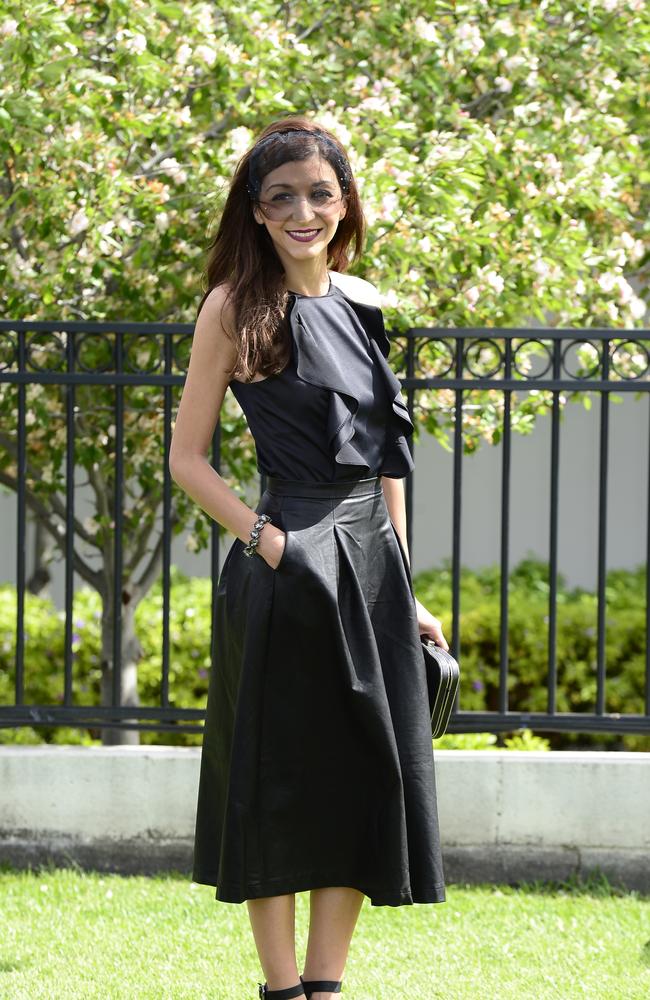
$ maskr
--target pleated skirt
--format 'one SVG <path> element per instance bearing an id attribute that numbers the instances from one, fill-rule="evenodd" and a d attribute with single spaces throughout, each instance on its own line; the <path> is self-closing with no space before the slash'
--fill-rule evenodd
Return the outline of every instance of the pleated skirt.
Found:
<path id="1" fill-rule="evenodd" d="M 216 887 L 215 899 L 231 903 L 329 886 L 354 887 L 369 897 L 372 906 L 444 902 L 446 898 L 438 819 L 434 762 L 426 680 L 410 568 L 384 498 L 380 476 L 348 482 L 296 482 L 270 477 L 256 508 L 286 533 L 285 548 L 275 570 L 257 553 L 247 557 L 242 540 L 235 538 L 226 555 L 217 585 L 215 631 L 201 756 L 192 880 Z"/>

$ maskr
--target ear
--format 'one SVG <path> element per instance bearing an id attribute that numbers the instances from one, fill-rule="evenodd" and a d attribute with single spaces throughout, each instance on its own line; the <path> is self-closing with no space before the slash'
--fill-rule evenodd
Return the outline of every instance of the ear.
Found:
<path id="1" fill-rule="evenodd" d="M 348 200 L 346 195 L 342 200 L 339 215 L 339 221 L 344 218 L 347 213 L 347 206 Z"/>
<path id="2" fill-rule="evenodd" d="M 260 224 L 264 224 L 264 217 L 259 207 L 255 205 L 253 209 L 253 216 L 256 222 Z"/>

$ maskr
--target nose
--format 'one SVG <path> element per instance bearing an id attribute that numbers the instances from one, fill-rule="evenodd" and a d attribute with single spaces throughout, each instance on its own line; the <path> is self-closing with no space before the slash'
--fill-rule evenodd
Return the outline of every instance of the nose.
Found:
<path id="1" fill-rule="evenodd" d="M 304 220 L 302 219 L 312 220 L 314 213 L 310 196 L 308 195 L 301 196 L 297 195 L 293 196 L 291 217 L 298 220 Z M 302 203 L 307 202 L 308 211 L 306 215 L 299 214 L 302 212 Z"/>

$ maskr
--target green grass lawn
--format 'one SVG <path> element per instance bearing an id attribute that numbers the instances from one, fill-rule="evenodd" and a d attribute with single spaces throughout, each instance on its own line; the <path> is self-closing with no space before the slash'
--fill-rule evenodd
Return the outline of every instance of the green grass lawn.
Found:
<path id="1" fill-rule="evenodd" d="M 350 1000 L 395 1000 L 401 998 L 460 1000 L 531 1000 L 586 998 L 645 1000 L 650 997 L 650 898 L 614 889 L 605 878 L 593 877 L 585 883 L 531 884 L 521 887 L 449 885 L 447 903 L 393 908 L 363 905 L 352 944 L 341 997 Z M 0 994 L 1 1000 L 94 998 L 108 1000 L 257 1000 L 257 981 L 263 981 L 251 933 L 246 905 L 215 902 L 214 888 L 193 884 L 188 876 L 130 877 L 48 868 L 33 872 L 20 872 L 0 869 Z M 308 923 L 308 892 L 296 895 L 298 958 L 301 971 Z"/>

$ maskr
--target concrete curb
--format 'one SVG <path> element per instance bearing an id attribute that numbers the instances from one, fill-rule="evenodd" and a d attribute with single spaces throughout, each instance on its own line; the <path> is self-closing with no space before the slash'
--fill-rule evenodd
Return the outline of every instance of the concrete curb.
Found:
<path id="1" fill-rule="evenodd" d="M 650 753 L 483 751 L 434 750 L 446 882 L 510 882 L 555 879 L 601 871 L 616 885 L 650 894 Z M 150 874 L 171 870 L 191 873 L 195 811 L 201 749 L 154 746 L 133 747 L 0 746 L 0 861 L 22 868 L 51 864 L 127 874 Z"/>

